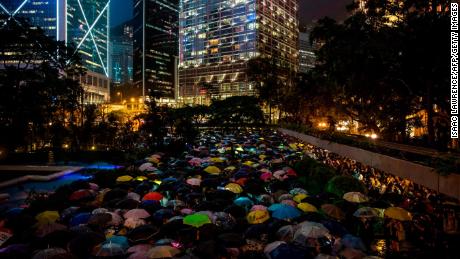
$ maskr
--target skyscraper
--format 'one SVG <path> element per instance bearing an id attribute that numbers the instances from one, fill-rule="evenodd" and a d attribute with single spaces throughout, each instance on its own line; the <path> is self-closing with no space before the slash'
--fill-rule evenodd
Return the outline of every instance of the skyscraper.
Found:
<path id="1" fill-rule="evenodd" d="M 177 67 L 178 45 L 178 30 L 179 0 L 134 0 L 134 16 L 133 21 L 134 43 L 134 85 L 142 89 L 144 97 L 153 97 L 157 99 L 174 99 L 175 95 Z"/>
<path id="2" fill-rule="evenodd" d="M 46 35 L 57 40 L 65 41 L 67 45 L 71 45 L 75 47 L 75 53 L 81 56 L 83 65 L 88 71 L 88 75 L 83 76 L 79 79 L 85 90 L 85 103 L 98 103 L 108 101 L 109 97 L 108 73 L 109 57 L 109 6 L 110 0 L 51 0 L 47 1 L 31 0 L 0 0 L 0 14 L 5 17 L 0 19 L 10 19 L 25 18 L 33 26 L 42 28 Z M 0 21 L 0 27 L 5 22 Z"/>
<path id="3" fill-rule="evenodd" d="M 111 51 L 110 66 L 110 77 L 113 83 L 118 84 L 123 84 L 128 83 L 133 81 L 133 28 L 130 21 L 115 27 L 111 29 L 111 36 L 110 47 Z"/>
<path id="4" fill-rule="evenodd" d="M 302 28 L 301 29 L 299 33 L 299 72 L 305 73 L 309 71 L 313 68 L 315 67 L 316 59 L 315 48 L 317 48 L 317 44 L 311 44 L 310 41 L 310 34 L 312 29 L 311 26 L 310 27 L 306 27 Z"/>
<path id="5" fill-rule="evenodd" d="M 0 0 L 0 15 L 3 15 L 7 19 L 14 19 L 19 17 L 28 19 L 31 25 L 42 28 L 47 36 L 57 39 L 60 37 L 59 32 L 63 30 L 64 22 L 66 20 L 59 18 L 63 17 L 62 11 L 65 0 L 38 1 L 30 0 Z M 0 20 L 0 27 L 4 23 Z"/>
<path id="6" fill-rule="evenodd" d="M 254 88 L 247 78 L 246 74 L 247 60 L 262 55 L 267 57 L 272 56 L 277 60 L 279 64 L 293 71 L 297 71 L 298 17 L 298 0 L 219 0 L 207 1 L 195 0 L 181 0 L 180 24 L 179 85 L 181 99 L 186 102 L 202 93 L 203 85 L 214 90 L 212 93 L 213 97 L 222 98 L 237 95 L 254 95 Z"/>

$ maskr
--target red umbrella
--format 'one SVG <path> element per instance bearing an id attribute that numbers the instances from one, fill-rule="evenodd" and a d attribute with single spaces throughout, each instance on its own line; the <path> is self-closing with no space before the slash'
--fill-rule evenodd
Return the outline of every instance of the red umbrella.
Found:
<path id="1" fill-rule="evenodd" d="M 149 200 L 160 201 L 163 197 L 164 196 L 160 193 L 156 192 L 151 192 L 144 195 L 145 196 L 141 199 L 145 201 L 145 200 Z"/>
<path id="2" fill-rule="evenodd" d="M 93 197 L 93 193 L 89 190 L 85 189 L 83 189 L 73 192 L 69 198 L 70 201 L 77 201 Z"/>

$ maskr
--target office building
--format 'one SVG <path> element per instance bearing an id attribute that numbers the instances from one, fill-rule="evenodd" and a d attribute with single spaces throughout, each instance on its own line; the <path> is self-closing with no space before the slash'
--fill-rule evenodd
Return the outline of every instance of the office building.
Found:
<path id="1" fill-rule="evenodd" d="M 249 82 L 246 74 L 247 66 L 247 61 L 258 56 L 274 57 L 281 66 L 295 72 L 298 66 L 298 0 L 219 0 L 209 1 L 193 0 L 182 0 L 181 5 L 179 43 L 180 47 L 179 60 L 179 87 L 181 101 L 188 103 L 208 90 L 203 91 L 203 85 L 207 85 L 206 89 L 211 89 L 211 98 L 224 98 L 237 95 L 251 95 L 255 94 L 254 86 Z M 291 83 L 286 79 L 286 84 Z"/>
<path id="2" fill-rule="evenodd" d="M 133 35 L 134 33 L 134 55 L 133 53 L 134 72 L 133 79 L 135 87 L 141 88 L 144 98 L 154 98 L 159 101 L 163 101 L 168 102 L 175 99 L 177 80 L 178 33 L 179 0 L 134 0 Z"/>
<path id="3" fill-rule="evenodd" d="M 304 27 L 300 29 L 299 36 L 299 72 L 304 73 L 306 73 L 315 67 L 316 62 L 316 58 L 315 49 L 319 48 L 318 47 L 318 43 L 310 42 L 311 25 L 310 27 Z"/>
<path id="4" fill-rule="evenodd" d="M 109 73 L 110 71 L 110 77 L 112 82 L 117 85 L 125 84 L 133 82 L 133 28 L 130 22 L 128 22 L 115 27 L 111 29 L 111 35 L 110 47 L 111 51 L 110 64 Z"/>

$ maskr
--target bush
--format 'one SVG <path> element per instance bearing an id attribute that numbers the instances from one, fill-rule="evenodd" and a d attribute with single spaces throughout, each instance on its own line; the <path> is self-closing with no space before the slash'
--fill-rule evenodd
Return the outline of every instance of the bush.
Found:
<path id="1" fill-rule="evenodd" d="M 326 188 L 326 192 L 329 192 L 334 194 L 342 198 L 344 194 L 348 192 L 359 192 L 366 193 L 366 189 L 364 185 L 358 180 L 350 176 L 335 176 L 327 183 Z"/>

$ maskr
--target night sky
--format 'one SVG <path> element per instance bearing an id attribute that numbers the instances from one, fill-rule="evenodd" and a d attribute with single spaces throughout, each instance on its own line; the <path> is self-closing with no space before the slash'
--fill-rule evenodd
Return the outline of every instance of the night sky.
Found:
<path id="1" fill-rule="evenodd" d="M 300 20 L 302 24 L 309 24 L 312 20 L 316 20 L 325 16 L 328 16 L 335 19 L 340 20 L 344 18 L 346 14 L 345 6 L 353 0 L 299 0 L 300 4 Z M 111 0 L 111 23 L 113 27 L 121 23 L 130 19 L 132 15 L 132 0 Z"/>

